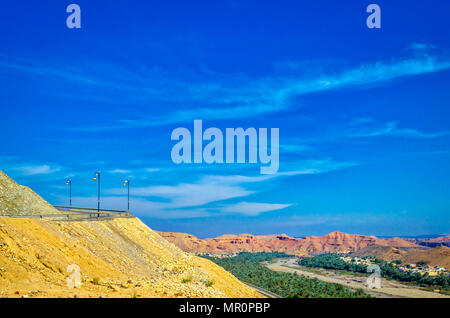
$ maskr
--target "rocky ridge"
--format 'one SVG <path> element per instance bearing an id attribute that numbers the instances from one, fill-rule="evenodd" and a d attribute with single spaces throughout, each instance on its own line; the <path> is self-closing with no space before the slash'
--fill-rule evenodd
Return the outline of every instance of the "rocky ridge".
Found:
<path id="1" fill-rule="evenodd" d="M 169 232 L 157 232 L 162 236 L 182 249 L 189 252 L 200 253 L 223 254 L 241 252 L 266 252 L 277 251 L 295 255 L 305 256 L 331 252 L 350 252 L 357 251 L 368 246 L 376 245 L 406 248 L 421 248 L 417 245 L 399 238 L 385 239 L 380 239 L 372 236 L 354 235 L 336 231 L 323 236 L 310 236 L 303 238 L 296 238 L 290 237 L 284 234 L 278 235 L 253 235 L 249 234 L 231 235 L 224 235 L 214 238 L 200 239 L 190 234 Z"/>

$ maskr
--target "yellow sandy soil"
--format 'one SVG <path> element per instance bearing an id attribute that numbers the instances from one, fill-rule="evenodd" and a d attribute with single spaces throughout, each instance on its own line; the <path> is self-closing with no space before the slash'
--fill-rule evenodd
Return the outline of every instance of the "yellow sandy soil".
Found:
<path id="1" fill-rule="evenodd" d="M 261 297 L 258 293 L 240 282 L 233 276 L 220 267 L 209 261 L 184 252 L 174 245 L 168 242 L 150 229 L 137 218 L 130 218 L 96 221 L 62 222 L 34 219 L 0 217 L 0 297 L 161 297 Z M 80 288 L 68 288 L 67 279 L 71 274 L 66 271 L 70 264 L 76 264 L 80 267 L 82 282 Z"/>
<path id="2" fill-rule="evenodd" d="M 55 215 L 62 213 L 56 209 L 28 187 L 20 185 L 10 178 L 0 170 L 0 215 L 14 216 L 25 215 Z"/>

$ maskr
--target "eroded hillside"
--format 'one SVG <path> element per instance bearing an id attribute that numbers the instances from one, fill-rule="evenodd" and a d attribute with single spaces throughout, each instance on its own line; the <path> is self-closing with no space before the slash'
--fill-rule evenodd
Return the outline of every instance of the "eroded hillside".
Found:
<path id="1" fill-rule="evenodd" d="M 433 266 L 442 266 L 446 268 L 450 268 L 450 248 L 445 246 L 440 246 L 425 250 L 413 250 L 406 254 L 404 258 L 402 258 L 405 262 L 410 263 L 417 263 L 421 261 L 424 261 Z"/>
<path id="2" fill-rule="evenodd" d="M 51 215 L 59 212 L 30 189 L 19 185 L 0 171 L 0 215 L 9 215 L 0 217 L 0 297 L 131 297 L 256 297 L 261 296 L 220 267 L 207 260 L 184 252 L 158 235 L 135 217 L 79 221 L 54 221 L 46 219 L 19 217 L 26 215 Z M 80 268 L 81 288 L 69 288 L 67 277 L 76 275 L 73 269 Z"/>
<path id="3" fill-rule="evenodd" d="M 435 266 L 441 266 L 446 268 L 450 268 L 450 248 L 445 246 L 440 246 L 428 249 L 420 248 L 408 249 L 394 248 L 386 246 L 377 246 L 370 246 L 353 253 L 352 256 L 365 257 L 374 257 L 388 261 L 401 260 L 405 263 L 411 264 L 415 264 L 419 262 L 425 262 L 430 265 Z"/>
<path id="4" fill-rule="evenodd" d="M 25 215 L 51 215 L 62 214 L 29 188 L 18 184 L 1 171 L 0 172 L 0 215 L 16 216 Z"/>
<path id="5" fill-rule="evenodd" d="M 192 235 L 182 233 L 166 232 L 157 232 L 162 236 L 182 249 L 189 252 L 198 253 L 203 253 L 222 254 L 240 252 L 268 252 L 275 251 L 304 256 L 324 253 L 347 252 L 357 251 L 368 246 L 380 245 L 385 246 L 407 248 L 421 248 L 417 245 L 399 238 L 387 239 L 381 239 L 371 236 L 357 235 L 347 234 L 336 231 L 323 236 L 310 236 L 303 238 L 293 238 L 283 234 L 279 235 L 253 235 L 249 234 L 233 235 L 223 235 L 219 237 L 213 238 L 200 239 Z"/>
<path id="6" fill-rule="evenodd" d="M 0 296 L 34 296 L 47 297 L 51 296 L 62 297 L 184 297 L 258 297 L 256 292 L 240 282 L 233 276 L 218 266 L 207 260 L 186 253 L 164 239 L 150 229 L 137 218 L 120 218 L 111 220 L 72 222 L 62 222 L 34 219 L 0 217 Z M 81 268 L 82 288 L 69 289 L 65 280 L 70 275 L 66 270 L 70 264 L 76 264 Z"/>

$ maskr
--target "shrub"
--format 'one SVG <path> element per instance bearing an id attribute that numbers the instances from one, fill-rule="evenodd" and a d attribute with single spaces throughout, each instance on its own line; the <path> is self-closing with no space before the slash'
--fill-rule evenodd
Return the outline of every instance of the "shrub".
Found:
<path id="1" fill-rule="evenodd" d="M 180 281 L 183 283 L 187 283 L 192 281 L 193 279 L 193 277 L 191 276 L 184 278 Z"/>
<path id="2" fill-rule="evenodd" d="M 132 298 L 138 298 L 142 295 L 138 294 L 136 293 L 138 292 L 134 292 L 131 297 Z"/>

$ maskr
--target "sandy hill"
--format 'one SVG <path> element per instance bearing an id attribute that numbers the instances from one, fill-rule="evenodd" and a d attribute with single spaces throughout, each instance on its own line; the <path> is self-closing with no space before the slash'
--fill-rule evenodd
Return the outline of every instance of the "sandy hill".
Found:
<path id="1" fill-rule="evenodd" d="M 357 257 L 373 257 L 381 259 L 388 261 L 398 260 L 403 258 L 408 252 L 404 249 L 395 248 L 387 246 L 374 245 L 372 246 L 368 246 L 358 251 L 352 253 L 351 255 Z"/>
<path id="2" fill-rule="evenodd" d="M 445 246 L 441 246 L 433 248 L 415 248 L 411 249 L 399 248 L 391 248 L 393 247 L 374 245 L 376 246 L 370 246 L 353 253 L 352 256 L 368 257 L 367 256 L 375 257 L 389 261 L 397 260 L 401 260 L 406 263 L 415 264 L 420 261 L 424 261 L 433 266 L 441 266 L 446 268 L 450 268 L 450 248 Z"/>
<path id="3" fill-rule="evenodd" d="M 262 236 L 248 234 L 234 235 L 223 235 L 216 238 L 212 238 L 200 239 L 194 236 L 188 234 L 165 232 L 159 232 L 159 234 L 178 246 L 183 250 L 195 253 L 211 253 L 215 254 L 241 252 L 264 252 L 275 251 L 284 252 L 297 255 L 311 255 L 332 252 L 346 252 L 357 251 L 367 246 L 378 245 L 397 247 L 405 247 L 409 248 L 418 247 L 416 244 L 397 238 L 384 240 L 369 236 L 347 234 L 336 231 L 324 236 L 311 236 L 304 238 L 293 238 L 284 234 L 278 235 L 260 235 Z"/>
<path id="4" fill-rule="evenodd" d="M 426 242 L 441 243 L 450 243 L 450 236 L 445 236 L 443 237 L 439 237 L 427 240 Z"/>
<path id="5" fill-rule="evenodd" d="M 246 286 L 225 270 L 208 260 L 194 256 L 183 251 L 157 234 L 135 217 L 95 221 L 53 221 L 42 219 L 0 217 L 0 297 L 8 296 L 69 297 L 131 297 L 135 296 L 148 297 L 259 297 L 258 293 Z M 2 174 L 2 199 L 0 209 L 9 213 L 29 214 L 25 202 L 32 202 L 32 211 L 36 213 L 46 211 L 53 213 L 47 203 L 26 188 L 20 187 Z M 72 263 L 80 267 L 82 282 L 81 288 L 69 289 L 65 280 L 72 274 L 67 269 Z M 12 203 L 15 198 L 24 199 L 20 206 Z M 12 188 L 13 194 L 4 192 Z M 21 188 L 25 193 L 20 193 Z"/>
<path id="6" fill-rule="evenodd" d="M 427 247 L 436 247 L 442 245 L 449 247 L 450 247 L 450 236 L 440 236 L 432 238 L 428 237 L 424 236 L 426 237 L 419 237 L 405 238 L 406 241 L 413 242 L 413 243 Z"/>
<path id="7" fill-rule="evenodd" d="M 450 247 L 450 236 L 446 236 L 442 237 L 438 237 L 433 239 L 429 239 L 422 242 L 421 241 L 421 245 L 429 246 L 430 247 L 434 247 L 442 245 L 449 247 Z"/>
<path id="8" fill-rule="evenodd" d="M 413 243 L 407 241 L 403 239 L 396 237 L 392 238 L 391 238 L 380 240 L 377 241 L 377 245 L 387 246 L 405 248 L 419 248 L 419 246 Z"/>
<path id="9" fill-rule="evenodd" d="M 405 255 L 406 256 L 401 259 L 408 263 L 416 263 L 420 261 L 425 261 L 429 264 L 433 266 L 440 266 L 444 267 L 448 269 L 450 268 L 450 248 L 445 246 L 440 246 L 432 248 L 423 250 L 412 250 Z"/>
<path id="10" fill-rule="evenodd" d="M 1 171 L 0 172 L 0 215 L 6 215 L 10 216 L 17 215 L 49 215 L 62 214 L 29 188 L 18 184 Z"/>

